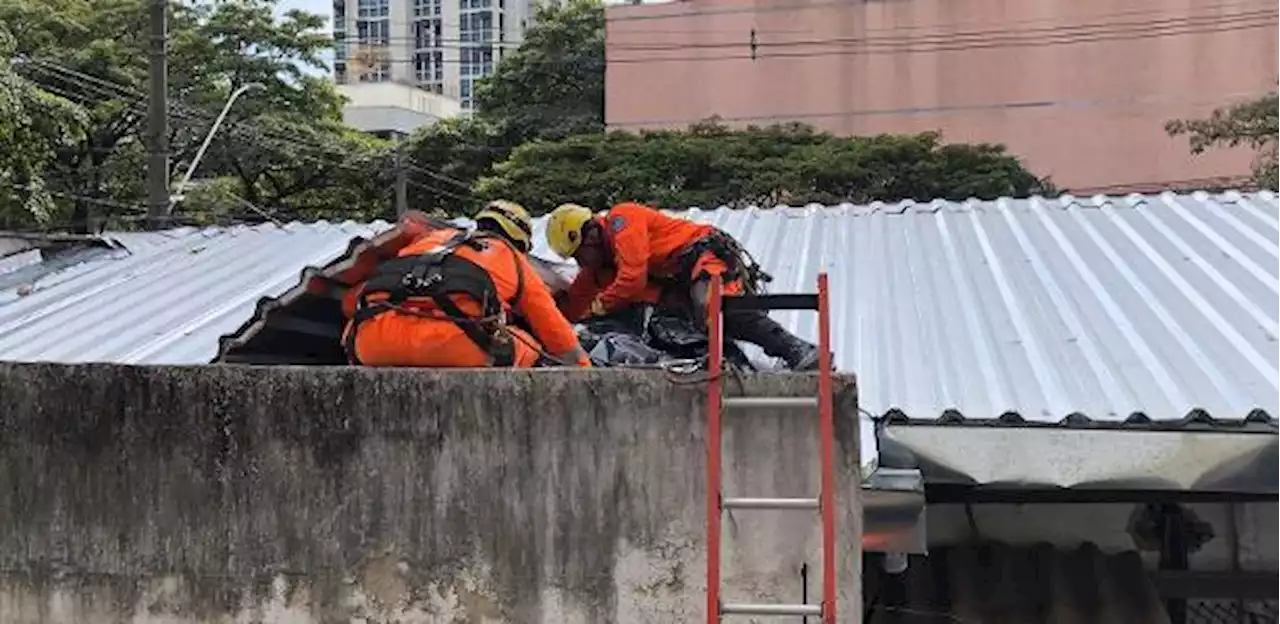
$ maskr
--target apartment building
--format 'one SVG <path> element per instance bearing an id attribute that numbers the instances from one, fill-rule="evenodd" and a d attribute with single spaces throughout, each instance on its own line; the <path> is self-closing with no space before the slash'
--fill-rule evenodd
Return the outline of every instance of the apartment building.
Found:
<path id="1" fill-rule="evenodd" d="M 410 85 L 458 100 L 463 111 L 472 110 L 475 82 L 493 72 L 498 61 L 517 46 L 538 0 L 334 0 L 334 37 L 336 44 L 334 79 L 338 84 L 392 82 Z"/>

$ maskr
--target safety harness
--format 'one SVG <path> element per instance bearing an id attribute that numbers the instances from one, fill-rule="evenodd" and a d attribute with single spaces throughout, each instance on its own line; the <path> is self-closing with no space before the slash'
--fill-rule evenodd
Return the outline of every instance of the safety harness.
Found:
<path id="1" fill-rule="evenodd" d="M 365 283 L 364 288 L 357 300 L 352 325 L 344 345 L 351 364 L 360 364 L 355 347 L 356 332 L 361 324 L 378 315 L 391 310 L 432 318 L 442 318 L 452 321 L 483 351 L 491 357 L 495 367 L 508 367 L 514 364 L 515 346 L 506 323 L 507 309 L 516 305 L 523 295 L 524 275 L 519 263 L 515 261 L 517 284 L 515 294 L 509 301 L 503 301 L 489 273 L 476 263 L 456 255 L 456 251 L 464 245 L 482 251 L 487 241 L 500 242 L 516 253 L 514 247 L 503 237 L 486 232 L 462 231 L 428 253 L 399 257 L 382 263 Z M 478 317 L 465 314 L 452 299 L 456 295 L 466 295 L 481 305 L 481 311 Z M 435 315 L 405 308 L 404 303 L 431 302 L 442 315 Z"/>
<path id="2" fill-rule="evenodd" d="M 691 284 L 711 277 L 705 270 L 696 275 L 692 274 L 699 258 L 709 251 L 727 266 L 723 277 L 726 282 L 742 278 L 745 292 L 752 295 L 762 292 L 764 284 L 771 282 L 773 278 L 761 268 L 752 255 L 731 236 L 717 228 L 706 236 L 692 243 L 675 257 L 674 263 L 678 268 L 673 282 Z"/>

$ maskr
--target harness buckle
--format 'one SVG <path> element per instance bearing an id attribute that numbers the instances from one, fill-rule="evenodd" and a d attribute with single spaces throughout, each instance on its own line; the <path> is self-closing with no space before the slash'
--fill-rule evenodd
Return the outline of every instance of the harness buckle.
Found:
<path id="1" fill-rule="evenodd" d="M 417 294 L 425 292 L 434 286 L 442 282 L 444 277 L 441 271 L 437 270 L 432 270 L 425 273 L 425 275 L 414 272 L 406 273 L 401 280 L 401 285 L 407 290 L 412 293 Z"/>

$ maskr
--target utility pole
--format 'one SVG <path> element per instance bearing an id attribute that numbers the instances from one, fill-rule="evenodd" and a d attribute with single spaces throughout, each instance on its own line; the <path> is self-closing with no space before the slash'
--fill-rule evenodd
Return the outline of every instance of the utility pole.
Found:
<path id="1" fill-rule="evenodd" d="M 399 134 L 395 152 L 395 166 L 396 170 L 395 189 L 395 203 L 397 220 L 408 211 L 407 189 L 408 179 L 406 150 L 407 146 L 407 137 L 403 134 Z"/>
<path id="2" fill-rule="evenodd" d="M 152 228 L 160 227 L 169 212 L 170 201 L 169 192 L 168 100 L 167 83 L 167 0 L 150 0 L 149 82 L 148 129 L 149 140 L 148 182 L 148 216 Z"/>

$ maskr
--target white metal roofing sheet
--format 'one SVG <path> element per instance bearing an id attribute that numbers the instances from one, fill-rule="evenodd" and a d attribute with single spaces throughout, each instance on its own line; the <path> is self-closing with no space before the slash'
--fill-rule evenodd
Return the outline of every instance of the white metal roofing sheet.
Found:
<path id="1" fill-rule="evenodd" d="M 160 232 L 108 234 L 128 250 L 97 254 L 76 265 L 0 291 L 0 359 L 14 361 L 95 362 L 162 364 L 209 363 L 218 353 L 220 336 L 235 331 L 253 315 L 259 298 L 277 296 L 296 285 L 304 266 L 325 264 L 345 253 L 353 236 L 370 237 L 389 226 L 385 224 L 319 223 L 200 229 L 188 228 Z M 24 284 L 33 292 L 22 297 L 16 293 Z"/>
<path id="2" fill-rule="evenodd" d="M 984 420 L 1011 415 L 1027 421 L 1056 422 L 1077 414 L 1097 421 L 1180 420 L 1200 412 L 1222 422 L 1280 413 L 1278 381 L 1280 214 L 1275 193 L 1266 192 L 950 202 L 737 210 L 686 211 L 689 218 L 718 225 L 742 241 L 775 277 L 772 292 L 812 291 L 819 270 L 831 274 L 837 366 L 859 375 L 861 407 L 875 414 L 899 412 L 911 418 L 934 419 L 946 414 Z M 296 285 L 303 268 L 323 265 L 345 254 L 352 236 L 370 237 L 388 226 L 320 223 L 118 235 L 133 256 L 113 252 L 38 280 L 34 294 L 22 297 L 0 289 L 0 359 L 153 363 L 208 363 L 218 351 L 218 338 L 251 318 L 258 298 L 278 296 Z M 804 337 L 814 338 L 817 318 L 807 312 L 777 312 L 780 322 Z M 536 255 L 554 257 L 543 246 L 538 222 Z"/>

